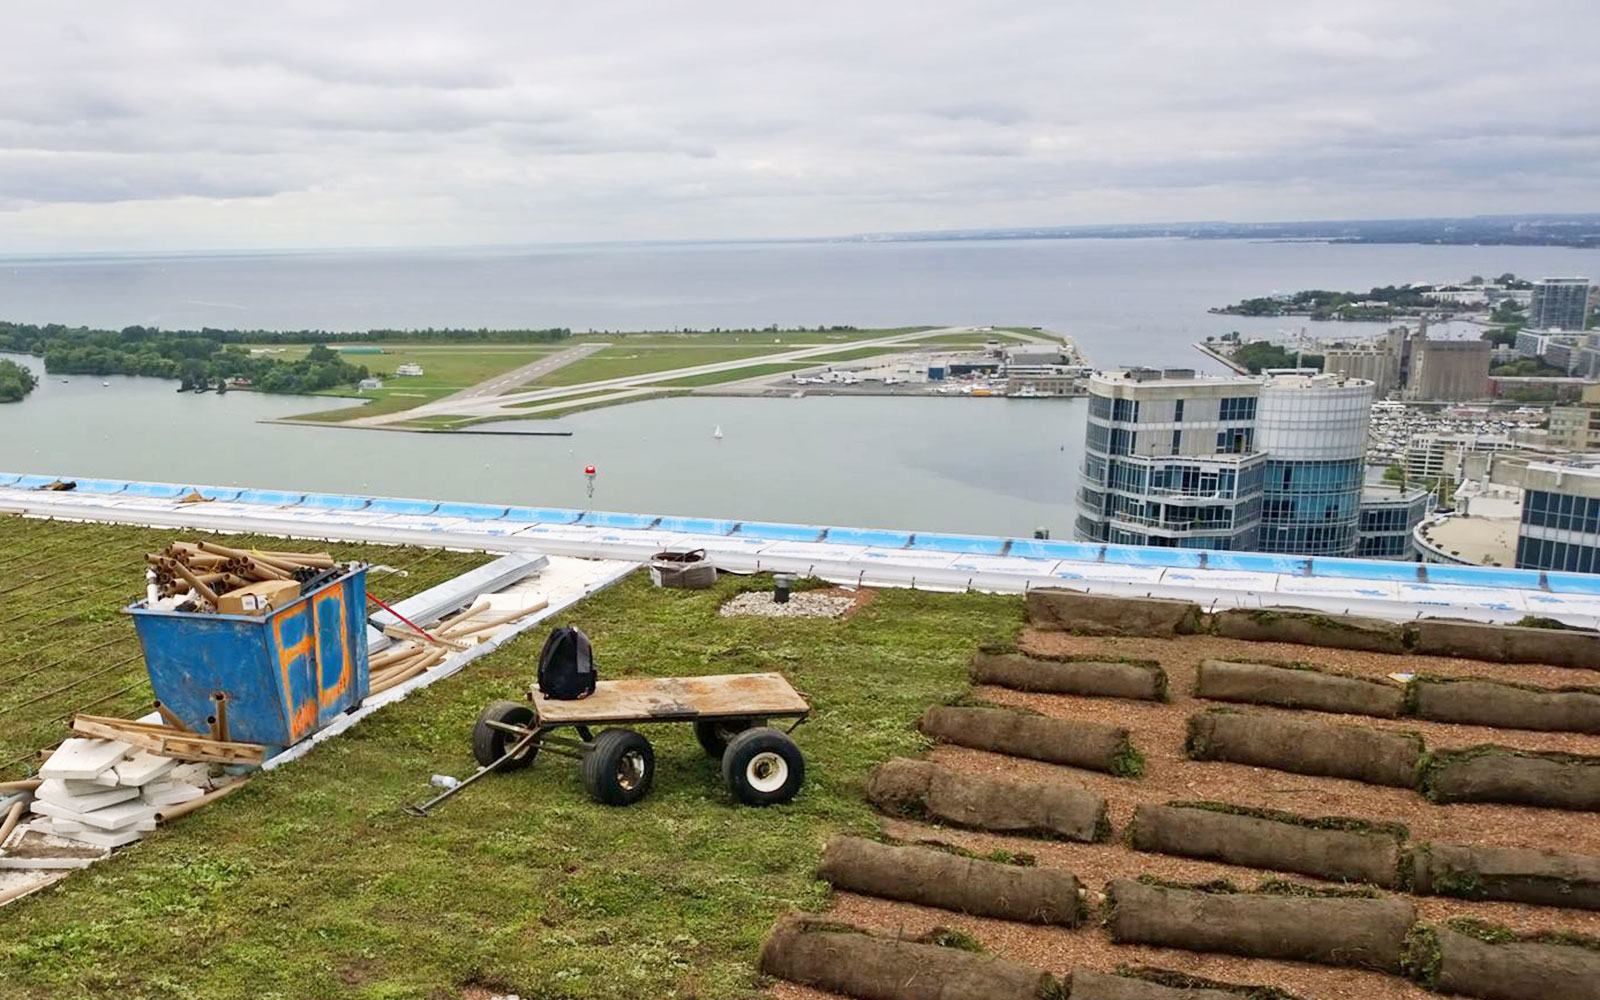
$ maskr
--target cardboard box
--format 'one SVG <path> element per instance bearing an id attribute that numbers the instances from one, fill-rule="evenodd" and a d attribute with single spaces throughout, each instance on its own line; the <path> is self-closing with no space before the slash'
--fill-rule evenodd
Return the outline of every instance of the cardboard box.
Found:
<path id="1" fill-rule="evenodd" d="M 273 580 L 253 583 L 218 596 L 217 611 L 222 614 L 249 615 L 261 615 L 290 603 L 299 596 L 300 582 L 292 580 Z"/>

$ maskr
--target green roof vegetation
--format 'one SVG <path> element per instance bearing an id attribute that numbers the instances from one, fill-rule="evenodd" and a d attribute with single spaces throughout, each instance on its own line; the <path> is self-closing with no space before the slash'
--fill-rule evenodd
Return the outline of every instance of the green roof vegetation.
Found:
<path id="1" fill-rule="evenodd" d="M 553 756 L 513 775 L 490 775 L 422 821 L 401 813 L 401 805 L 429 796 L 429 775 L 471 773 L 470 730 L 488 701 L 517 696 L 531 679 L 546 627 L 537 628 L 454 676 L 388 707 L 289 766 L 254 777 L 243 789 L 36 895 L 0 910 L 0 960 L 7 998 L 123 997 L 290 998 L 425 998 L 457 996 L 468 984 L 539 997 L 749 997 L 760 987 L 754 959 L 775 918 L 791 907 L 820 910 L 828 891 L 813 875 L 827 836 L 838 831 L 872 834 L 879 822 L 860 791 L 872 766 L 927 746 L 913 725 L 924 708 L 966 688 L 966 666 L 979 643 L 1012 641 L 1022 619 L 1021 598 L 886 590 L 846 620 L 719 617 L 717 607 L 740 590 L 770 586 L 767 578 L 725 578 L 708 591 L 656 590 L 637 573 L 551 621 L 582 626 L 592 638 L 602 677 L 781 670 L 810 700 L 815 713 L 794 735 L 807 758 L 807 785 L 793 803 L 763 810 L 736 804 L 685 724 L 648 728 L 658 756 L 655 790 L 626 810 L 600 806 L 583 795 L 574 763 Z M 172 533 L 0 521 L 0 563 L 19 573 L 41 565 L 29 550 L 64 547 L 88 562 L 73 576 L 87 591 L 55 616 L 97 616 L 131 638 L 133 628 L 114 613 L 128 594 L 133 557 Z M 388 562 L 406 558 L 406 550 L 385 550 Z"/>

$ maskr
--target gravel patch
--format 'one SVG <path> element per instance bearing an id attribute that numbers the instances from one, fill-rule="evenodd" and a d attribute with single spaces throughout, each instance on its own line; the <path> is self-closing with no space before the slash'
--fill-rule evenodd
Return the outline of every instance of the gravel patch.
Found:
<path id="1" fill-rule="evenodd" d="M 802 591 L 792 593 L 788 602 L 780 604 L 775 601 L 770 591 L 755 591 L 741 594 L 724 603 L 718 611 L 722 617 L 749 616 L 784 618 L 837 618 L 846 614 L 856 603 L 856 597 L 836 595 L 825 591 Z"/>

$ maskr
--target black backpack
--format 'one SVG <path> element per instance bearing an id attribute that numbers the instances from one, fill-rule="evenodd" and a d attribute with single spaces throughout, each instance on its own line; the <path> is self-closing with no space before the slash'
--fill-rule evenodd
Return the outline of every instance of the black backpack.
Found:
<path id="1" fill-rule="evenodd" d="M 576 700 L 586 697 L 595 690 L 597 674 L 588 637 L 576 627 L 559 627 L 551 632 L 541 653 L 537 677 L 538 688 L 545 697 L 557 700 Z"/>

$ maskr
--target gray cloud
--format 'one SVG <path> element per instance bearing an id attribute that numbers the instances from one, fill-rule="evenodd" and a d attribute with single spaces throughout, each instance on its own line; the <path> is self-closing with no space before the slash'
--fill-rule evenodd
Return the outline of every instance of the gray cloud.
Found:
<path id="1" fill-rule="evenodd" d="M 1583 43 L 1600 25 L 1600 9 L 1580 0 L 1238 2 L 1223 6 L 1144 0 L 1116 5 L 888 0 L 871 4 L 824 0 L 781 10 L 724 0 L 688 5 L 609 2 L 560 8 L 495 0 L 449 6 L 417 2 L 224 6 L 191 0 L 108 6 L 76 2 L 18 8 L 0 40 L 0 222 L 8 249 L 287 246 L 816 235 L 873 230 L 1216 218 L 1310 218 L 1545 210 L 1600 211 L 1600 64 Z"/>

